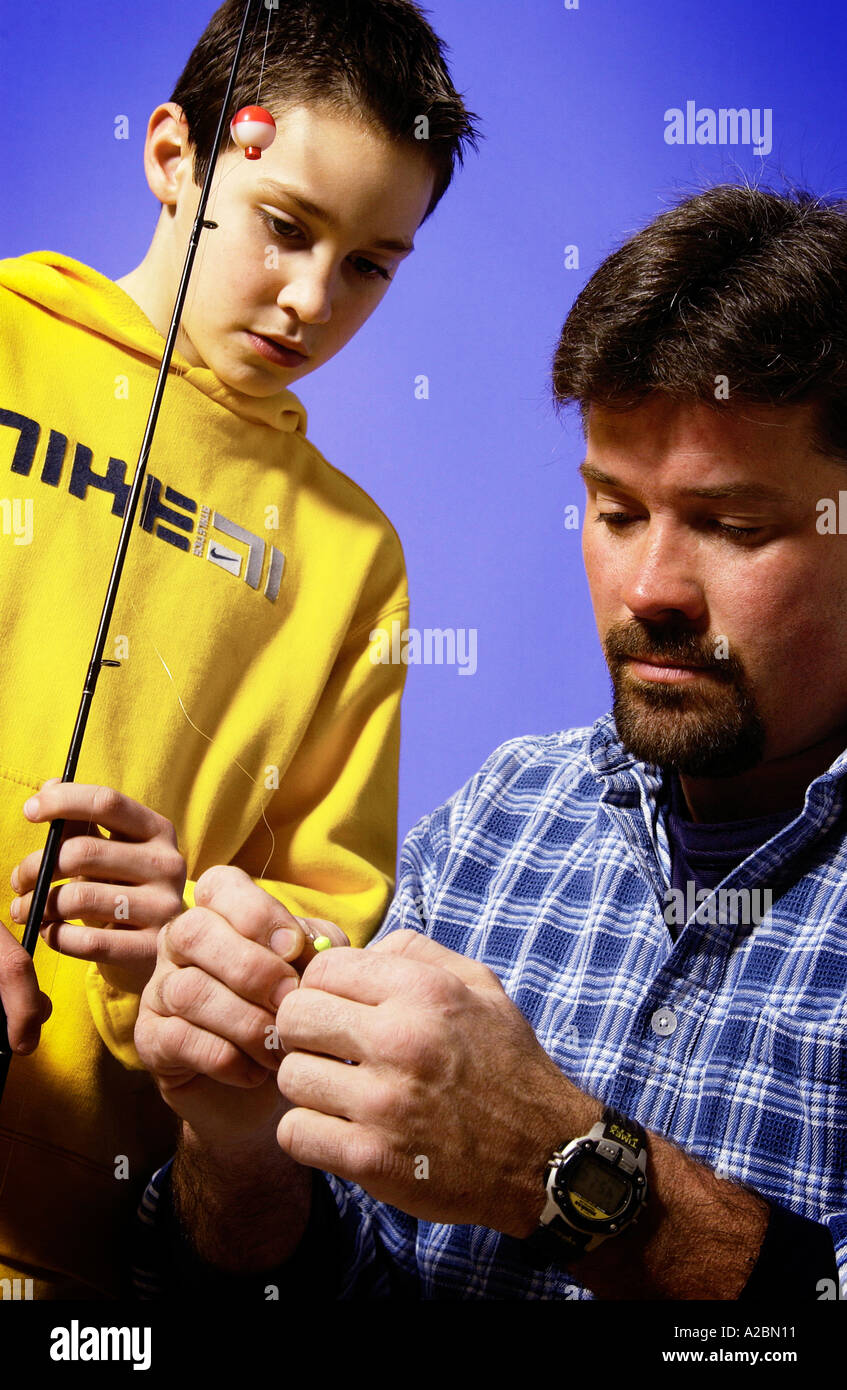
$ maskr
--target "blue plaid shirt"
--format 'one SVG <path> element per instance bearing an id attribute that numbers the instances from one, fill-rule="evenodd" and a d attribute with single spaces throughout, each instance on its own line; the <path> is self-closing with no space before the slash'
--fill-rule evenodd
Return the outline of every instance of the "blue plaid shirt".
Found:
<path id="1" fill-rule="evenodd" d="M 720 887 L 772 890 L 773 908 L 753 926 L 723 924 L 707 898 L 673 939 L 664 916 L 672 869 L 661 774 L 624 750 L 609 715 L 590 729 L 511 741 L 499 748 L 467 786 L 410 832 L 403 849 L 397 894 L 380 934 L 411 927 L 492 968 L 534 1029 L 542 1048 L 578 1086 L 675 1142 L 721 1175 L 745 1183 L 782 1208 L 830 1228 L 843 1286 L 847 1280 L 847 849 L 844 818 L 847 751 L 809 787 L 802 812 L 727 876 Z M 319 1201 L 315 1248 L 331 1237 L 343 1297 L 588 1299 L 593 1296 L 562 1268 L 534 1269 L 522 1255 L 520 1242 L 485 1227 L 430 1224 L 378 1202 L 354 1184 L 327 1176 L 342 1222 Z M 148 1189 L 141 1221 L 154 1228 L 164 1170 Z M 151 1258 L 138 1286 L 152 1291 Z"/>
<path id="2" fill-rule="evenodd" d="M 719 1174 L 744 1183 L 796 1214 L 830 1226 L 843 1286 L 847 1281 L 847 841 L 844 816 L 847 751 L 809 786 L 801 814 L 726 877 L 721 888 L 771 889 L 774 906 L 758 925 L 716 925 L 714 905 L 704 900 L 673 942 L 663 914 L 672 872 L 660 771 L 636 761 L 622 746 L 610 715 L 590 729 L 511 741 L 499 748 L 467 786 L 410 832 L 403 850 L 398 892 L 379 936 L 403 927 L 425 932 L 447 947 L 488 964 L 532 1025 L 544 1050 L 579 1087 L 671 1139 Z M 565 1271 L 530 1269 L 513 1239 L 485 1228 L 424 1223 L 376 1201 L 355 1184 L 329 1178 L 347 1233 L 346 1295 L 408 1290 L 421 1298 L 591 1298 Z"/>

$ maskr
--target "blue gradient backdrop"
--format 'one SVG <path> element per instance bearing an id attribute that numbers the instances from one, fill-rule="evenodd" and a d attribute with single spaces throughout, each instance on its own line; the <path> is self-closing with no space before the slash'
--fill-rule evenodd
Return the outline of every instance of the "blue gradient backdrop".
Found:
<path id="1" fill-rule="evenodd" d="M 847 15 L 833 0 L 579 0 L 578 10 L 549 0 L 432 0 L 430 19 L 451 47 L 454 80 L 484 124 L 486 138 L 418 238 L 418 247 L 373 319 L 337 360 L 296 387 L 310 413 L 310 435 L 331 461 L 360 481 L 392 518 L 406 547 L 415 626 L 478 629 L 478 671 L 463 678 L 454 667 L 410 667 L 404 715 L 400 832 L 445 798 L 507 737 L 589 722 L 608 706 L 608 686 L 583 577 L 578 533 L 563 528 L 564 507 L 583 500 L 575 469 L 583 454 L 577 422 L 558 421 L 549 402 L 549 363 L 562 320 L 580 287 L 608 250 L 682 194 L 721 179 L 791 180 L 823 193 L 844 193 L 847 180 L 844 63 Z M 2 53 L 2 256 L 43 248 L 62 250 L 117 278 L 140 261 L 155 225 L 157 207 L 143 180 L 142 151 L 148 112 L 165 99 L 213 8 L 211 0 L 14 6 L 6 0 L 0 26 Z M 773 151 L 761 159 L 748 147 L 667 146 L 663 113 L 689 100 L 703 106 L 773 109 Z M 430 399 L 415 399 L 414 379 L 424 373 L 430 380 Z M 115 116 L 130 120 L 130 140 L 114 140 Z M 564 247 L 579 247 L 579 269 L 564 268 Z"/>

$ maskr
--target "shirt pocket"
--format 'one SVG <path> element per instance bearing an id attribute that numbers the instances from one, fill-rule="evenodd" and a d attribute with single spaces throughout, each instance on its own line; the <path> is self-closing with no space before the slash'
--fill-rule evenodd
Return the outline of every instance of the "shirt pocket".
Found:
<path id="1" fill-rule="evenodd" d="M 754 1065 L 772 1069 L 775 1074 L 788 1079 L 803 1093 L 813 1087 L 834 1087 L 847 1092 L 847 1021 L 840 1005 L 838 1014 L 821 1019 L 803 1019 L 794 1014 L 767 1006 L 762 1008 L 752 1042 L 751 1051 Z"/>
<path id="2" fill-rule="evenodd" d="M 766 1175 L 765 1190 L 776 1199 L 818 1222 L 834 1211 L 847 1212 L 847 1032 L 841 1003 L 837 1016 L 807 1020 L 769 1006 L 763 1007 L 752 1039 L 748 1063 L 738 1081 L 736 1097 L 746 1115 L 751 1177 L 757 1172 Z"/>

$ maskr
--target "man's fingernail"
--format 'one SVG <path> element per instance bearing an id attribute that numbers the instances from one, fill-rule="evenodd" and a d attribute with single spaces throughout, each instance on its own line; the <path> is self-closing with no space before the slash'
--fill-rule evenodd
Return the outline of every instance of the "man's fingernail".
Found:
<path id="1" fill-rule="evenodd" d="M 15 866 L 10 877 L 10 883 L 13 890 L 17 893 L 19 889 L 18 870 L 18 866 Z"/>
<path id="2" fill-rule="evenodd" d="M 30 817 L 38 814 L 39 810 L 39 801 L 37 796 L 33 796 L 26 801 L 23 808 L 24 814 Z"/>
<path id="3" fill-rule="evenodd" d="M 276 953 L 284 957 L 288 957 L 293 952 L 297 945 L 297 938 L 291 930 L 284 928 L 280 928 L 271 936 L 269 944 L 271 949 Z"/>
<path id="4" fill-rule="evenodd" d="M 19 916 L 21 905 L 21 901 L 19 898 L 15 898 L 11 904 L 10 909 L 10 915 L 15 921 L 19 920 Z"/>
<path id="5" fill-rule="evenodd" d="M 296 977 L 290 976 L 280 981 L 271 992 L 270 998 L 273 1009 L 278 1009 L 282 1001 L 286 996 L 290 992 L 298 987 L 298 981 Z"/>

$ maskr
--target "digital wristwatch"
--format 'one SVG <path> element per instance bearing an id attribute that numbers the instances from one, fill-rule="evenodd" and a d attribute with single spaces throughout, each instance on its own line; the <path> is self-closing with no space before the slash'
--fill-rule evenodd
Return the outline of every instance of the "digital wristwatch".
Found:
<path id="1" fill-rule="evenodd" d="M 545 1180 L 547 1198 L 538 1230 L 526 1241 L 533 1254 L 553 1261 L 573 1258 L 593 1250 L 608 1238 L 621 1232 L 635 1220 L 645 1204 L 647 1193 L 646 1166 L 647 1152 L 645 1132 L 637 1123 L 607 1107 L 602 1118 L 586 1136 L 575 1139 L 553 1154 L 547 1166 Z"/>

